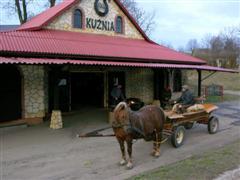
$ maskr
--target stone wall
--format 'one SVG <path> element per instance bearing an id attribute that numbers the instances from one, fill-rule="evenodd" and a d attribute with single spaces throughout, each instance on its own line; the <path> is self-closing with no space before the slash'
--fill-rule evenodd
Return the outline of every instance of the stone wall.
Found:
<path id="1" fill-rule="evenodd" d="M 152 70 L 150 69 L 133 69 L 126 72 L 126 96 L 129 97 L 134 97 L 139 98 L 145 102 L 147 104 L 149 104 L 153 102 L 154 96 L 154 74 Z"/>
<path id="2" fill-rule="evenodd" d="M 23 76 L 23 108 L 23 118 L 32 120 L 31 124 L 37 123 L 41 122 L 46 113 L 48 109 L 48 87 L 47 89 L 48 84 L 46 71 L 44 66 L 38 65 L 22 65 L 18 67 L 21 71 Z M 122 71 L 126 73 L 126 95 L 129 99 L 129 97 L 134 97 L 139 98 L 148 104 L 153 102 L 154 83 L 153 72 L 151 69 L 129 68 L 107 68 L 102 69 L 98 67 L 89 67 L 75 66 L 71 66 L 69 69 L 76 71 L 100 72 L 117 71 Z M 106 93 L 105 95 L 106 99 L 107 97 Z"/>
<path id="3" fill-rule="evenodd" d="M 112 36 L 118 36 L 137 39 L 143 39 L 142 35 L 139 32 L 131 22 L 120 9 L 114 1 L 111 1 L 107 4 L 109 4 L 109 12 L 105 17 L 101 17 L 97 15 L 94 9 L 94 4 L 95 0 L 83 0 L 78 4 L 77 4 L 65 12 L 61 15 L 60 15 L 44 28 L 51 29 L 62 30 L 66 31 L 79 32 L 89 33 L 102 34 Z M 119 15 L 123 17 L 124 27 L 124 34 L 119 34 L 115 32 L 98 30 L 96 29 L 92 29 L 82 28 L 84 29 L 73 28 L 72 20 L 72 16 L 75 9 L 79 8 L 83 13 L 85 17 L 83 18 L 85 22 L 85 18 L 101 19 L 102 21 L 106 21 L 115 22 L 115 18 Z"/>
<path id="4" fill-rule="evenodd" d="M 42 119 L 45 115 L 45 104 L 46 106 L 45 98 L 47 98 L 45 95 L 44 81 L 45 73 L 44 67 L 40 65 L 21 65 L 20 68 L 22 72 L 23 78 L 23 88 L 24 92 L 23 97 L 24 101 L 24 111 L 23 118 L 29 119 L 34 118 L 40 118 Z"/>

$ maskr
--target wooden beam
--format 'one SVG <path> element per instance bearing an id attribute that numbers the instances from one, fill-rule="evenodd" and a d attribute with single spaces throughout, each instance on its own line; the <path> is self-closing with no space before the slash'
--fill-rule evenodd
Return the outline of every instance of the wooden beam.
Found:
<path id="1" fill-rule="evenodd" d="M 198 97 L 202 96 L 201 95 L 201 89 L 202 75 L 201 70 L 197 70 L 198 74 Z"/>

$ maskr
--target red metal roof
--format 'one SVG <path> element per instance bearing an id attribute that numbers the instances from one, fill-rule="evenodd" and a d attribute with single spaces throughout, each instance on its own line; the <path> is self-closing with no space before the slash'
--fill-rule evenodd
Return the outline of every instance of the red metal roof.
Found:
<path id="1" fill-rule="evenodd" d="M 83 33 L 52 30 L 42 30 L 38 31 L 16 31 L 0 33 L 0 41 L 2 42 L 0 45 L 0 54 L 7 53 L 12 53 L 24 55 L 31 53 L 41 55 L 53 55 L 56 57 L 70 57 L 74 56 L 86 58 L 93 58 L 110 59 L 128 61 L 157 62 L 179 63 L 190 64 L 205 64 L 206 62 L 200 59 L 170 49 L 156 44 L 151 43 L 145 40 L 140 40 L 109 36 Z"/>
<path id="2" fill-rule="evenodd" d="M 162 68 L 183 69 L 196 69 L 210 71 L 230 72 L 232 73 L 237 72 L 239 72 L 235 70 L 222 68 L 205 65 L 188 65 L 176 64 L 156 63 L 146 63 L 126 62 L 106 61 L 102 61 L 82 60 L 74 60 L 58 59 L 28 58 L 14 58 L 0 57 L 0 64 L 32 64 L 30 65 L 39 64 L 43 64 L 41 65 L 48 64 L 58 64 L 62 65 L 66 64 L 81 65 L 85 65 L 106 66 L 110 66 L 131 67 L 152 68 Z"/>
<path id="3" fill-rule="evenodd" d="M 80 1 L 78 0 L 66 0 L 61 3 L 57 5 L 50 8 L 34 17 L 19 27 L 18 30 L 38 30 L 42 28 L 44 26 L 49 22 L 62 13 L 76 3 Z"/>
<path id="4" fill-rule="evenodd" d="M 19 27 L 18 30 L 39 30 L 41 29 L 54 19 L 56 17 L 60 15 L 73 6 L 79 2 L 79 0 L 64 0 L 63 2 L 45 11 L 34 17 Z M 114 0 L 115 2 L 124 13 L 129 19 L 137 29 L 147 41 L 152 42 L 141 28 L 133 17 L 132 17 L 128 11 L 119 0 Z"/>

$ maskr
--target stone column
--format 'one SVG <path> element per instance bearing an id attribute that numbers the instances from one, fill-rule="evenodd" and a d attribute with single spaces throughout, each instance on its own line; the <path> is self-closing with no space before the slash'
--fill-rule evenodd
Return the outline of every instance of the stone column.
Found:
<path id="1" fill-rule="evenodd" d="M 45 115 L 45 104 L 44 97 L 45 99 L 44 88 L 44 67 L 41 65 L 21 65 L 20 68 L 22 72 L 23 78 L 23 87 L 24 93 L 23 91 L 24 101 L 24 117 L 27 121 L 27 123 L 31 125 L 38 124 L 42 122 Z"/>
<path id="2" fill-rule="evenodd" d="M 59 129 L 63 128 L 63 124 L 62 120 L 61 111 L 59 110 L 53 110 L 51 115 L 51 119 L 50 128 L 55 129 Z"/>

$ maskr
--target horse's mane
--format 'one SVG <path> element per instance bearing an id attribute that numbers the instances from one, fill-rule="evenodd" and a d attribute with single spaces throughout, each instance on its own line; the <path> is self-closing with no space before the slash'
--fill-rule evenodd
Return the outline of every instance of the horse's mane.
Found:
<path id="1" fill-rule="evenodd" d="M 114 117 L 115 121 L 117 121 L 119 123 L 125 123 L 128 119 L 128 108 L 127 103 L 123 102 L 121 102 L 115 107 L 114 112 Z"/>

